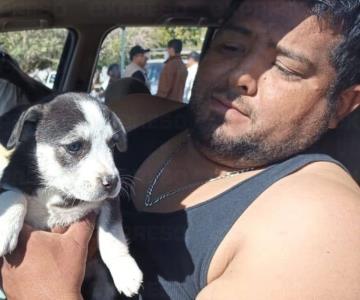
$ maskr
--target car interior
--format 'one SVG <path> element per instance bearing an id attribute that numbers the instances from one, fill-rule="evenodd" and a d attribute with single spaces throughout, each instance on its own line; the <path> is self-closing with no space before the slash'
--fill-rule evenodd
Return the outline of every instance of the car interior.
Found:
<path id="1" fill-rule="evenodd" d="M 68 34 L 58 67 L 53 90 L 41 86 L 34 81 L 28 79 L 17 66 L 11 63 L 10 58 L 4 56 L 0 58 L 0 78 L 11 80 L 17 85 L 27 81 L 25 93 L 29 95 L 29 102 L 34 103 L 39 99 L 54 92 L 76 91 L 81 92 L 90 92 L 91 84 L 102 43 L 108 33 L 115 28 L 131 26 L 199 26 L 208 28 L 201 54 L 205 53 L 214 32 L 233 10 L 234 5 L 238 5 L 238 1 L 224 0 L 220 1 L 196 0 L 169 1 L 165 0 L 135 0 L 131 1 L 107 0 L 61 0 L 8 0 L 0 2 L 0 35 L 4 32 L 52 28 L 68 28 Z M 140 127 L 163 115 L 170 115 L 185 105 L 150 95 L 149 91 L 120 80 L 106 95 L 106 103 L 122 120 L 128 132 Z M 311 151 L 318 151 L 329 154 L 344 164 L 349 170 L 355 179 L 360 183 L 360 111 L 356 111 L 343 122 L 340 127 L 328 133 Z M 170 127 L 176 126 L 169 121 L 166 126 Z M 163 125 L 162 130 L 168 130 Z"/>

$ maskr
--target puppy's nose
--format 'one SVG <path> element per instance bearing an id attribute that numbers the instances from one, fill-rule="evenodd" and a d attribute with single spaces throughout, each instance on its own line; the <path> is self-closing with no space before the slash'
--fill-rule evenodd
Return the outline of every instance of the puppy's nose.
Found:
<path id="1" fill-rule="evenodd" d="M 101 179 L 103 187 L 104 185 L 105 190 L 109 192 L 113 191 L 116 187 L 119 181 L 119 178 L 117 176 L 113 176 L 109 175 L 110 176 L 103 176 Z"/>

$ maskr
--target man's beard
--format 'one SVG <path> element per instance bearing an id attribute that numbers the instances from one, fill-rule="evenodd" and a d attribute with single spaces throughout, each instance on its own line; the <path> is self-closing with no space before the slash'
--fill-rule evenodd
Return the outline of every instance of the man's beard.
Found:
<path id="1" fill-rule="evenodd" d="M 288 126 L 294 126 L 294 129 L 285 137 L 275 142 L 268 138 L 268 134 L 264 128 L 258 128 L 247 133 L 241 134 L 237 137 L 228 137 L 221 127 L 224 123 L 224 116 L 210 112 L 206 118 L 202 112 L 202 105 L 209 105 L 207 101 L 197 101 L 195 93 L 192 101 L 190 101 L 190 134 L 194 142 L 205 152 L 220 161 L 227 164 L 233 164 L 242 167 L 261 167 L 282 160 L 299 153 L 307 149 L 320 139 L 323 134 L 327 131 L 330 118 L 333 112 L 330 104 L 325 112 L 314 120 L 308 122 L 306 130 L 300 134 L 294 124 L 288 124 Z"/>

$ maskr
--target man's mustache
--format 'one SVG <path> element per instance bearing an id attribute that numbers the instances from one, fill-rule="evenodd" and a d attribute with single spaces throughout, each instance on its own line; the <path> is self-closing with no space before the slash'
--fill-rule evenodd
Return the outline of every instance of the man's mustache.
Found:
<path id="1" fill-rule="evenodd" d="M 212 91 L 210 95 L 210 99 L 216 99 L 220 97 L 224 100 L 225 100 L 229 103 L 230 103 L 249 116 L 252 114 L 252 110 L 251 106 L 247 103 L 246 97 L 240 92 L 232 89 L 221 88 L 221 89 L 217 88 Z"/>

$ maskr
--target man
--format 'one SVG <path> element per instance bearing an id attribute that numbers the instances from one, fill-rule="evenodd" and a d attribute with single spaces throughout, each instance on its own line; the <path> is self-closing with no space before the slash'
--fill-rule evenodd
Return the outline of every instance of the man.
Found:
<path id="1" fill-rule="evenodd" d="M 198 53 L 194 51 L 188 55 L 187 68 L 188 74 L 185 85 L 184 94 L 184 98 L 183 102 L 185 103 L 189 103 L 191 96 L 192 89 L 196 75 L 197 74 L 200 57 L 199 53 Z"/>
<path id="2" fill-rule="evenodd" d="M 137 45 L 133 47 L 132 47 L 129 53 L 129 55 L 131 63 L 126 67 L 124 77 L 131 77 L 136 79 L 140 81 L 149 87 L 147 76 L 145 69 L 146 63 L 148 59 L 146 55 L 145 54 L 151 51 L 149 50 L 151 49 L 143 49 L 141 46 Z"/>
<path id="3" fill-rule="evenodd" d="M 179 135 L 167 142 L 146 159 L 135 175 L 141 179 L 136 185 L 133 201 L 140 214 L 135 212 L 133 241 L 136 245 L 137 258 L 144 271 L 144 284 L 143 299 L 325 299 L 360 299 L 360 196 L 359 187 L 340 165 L 326 156 L 310 154 L 297 155 L 314 144 L 328 128 L 334 128 L 360 104 L 359 33 L 360 0 L 332 1 L 246 0 L 217 34 L 200 65 L 191 103 L 193 124 L 190 130 L 191 137 Z M 63 291 L 66 299 L 80 299 L 80 285 L 87 244 L 92 229 L 80 223 L 70 227 L 64 235 L 36 232 L 26 229 L 20 241 L 28 246 L 23 260 L 24 245 L 9 258 L 10 262 L 18 264 L 16 269 L 6 262 L 2 268 L 4 287 L 14 294 L 27 295 L 16 299 L 35 299 L 46 292 L 49 298 L 56 298 L 56 291 Z M 72 260 L 69 254 L 68 245 L 75 253 Z M 62 273 L 71 274 L 62 280 Z M 76 239 L 75 231 L 81 235 Z"/>
<path id="4" fill-rule="evenodd" d="M 119 64 L 113 63 L 115 64 L 112 64 L 108 67 L 107 74 L 109 77 L 109 81 L 108 83 L 109 85 L 114 82 L 120 79 L 121 77 L 120 67 Z"/>
<path id="5" fill-rule="evenodd" d="M 167 50 L 169 57 L 165 64 L 163 68 L 160 76 L 158 89 L 157 96 L 173 100 L 173 101 L 182 102 L 185 84 L 187 76 L 187 70 L 185 65 L 182 61 L 181 57 L 182 45 L 182 41 L 177 39 L 173 39 L 168 42 Z"/>

